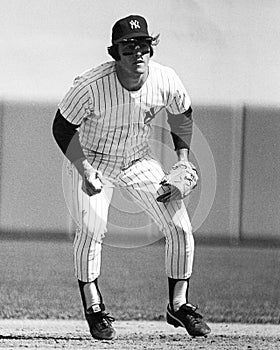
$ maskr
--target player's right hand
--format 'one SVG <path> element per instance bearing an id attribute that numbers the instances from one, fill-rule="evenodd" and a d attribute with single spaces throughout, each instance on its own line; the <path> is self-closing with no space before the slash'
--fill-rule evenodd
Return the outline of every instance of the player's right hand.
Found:
<path id="1" fill-rule="evenodd" d="M 85 170 L 82 177 L 83 177 L 82 188 L 83 192 L 90 196 L 100 193 L 103 187 L 102 177 L 102 173 L 94 168 L 90 168 Z"/>

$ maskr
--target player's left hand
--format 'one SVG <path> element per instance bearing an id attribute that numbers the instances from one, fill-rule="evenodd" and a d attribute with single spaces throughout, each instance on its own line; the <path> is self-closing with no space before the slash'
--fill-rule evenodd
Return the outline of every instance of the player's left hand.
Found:
<path id="1" fill-rule="evenodd" d="M 157 201 L 165 203 L 174 200 L 179 200 L 184 198 L 188 196 L 193 190 L 197 185 L 198 179 L 198 175 L 197 171 L 195 167 L 191 162 L 187 161 L 178 161 L 171 169 L 170 171 L 163 179 L 160 183 L 162 185 L 163 193 L 157 197 Z"/>

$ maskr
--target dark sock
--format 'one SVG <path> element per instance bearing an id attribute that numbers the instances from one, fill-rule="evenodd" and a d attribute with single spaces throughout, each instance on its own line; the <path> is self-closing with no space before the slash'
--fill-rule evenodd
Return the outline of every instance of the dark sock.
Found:
<path id="1" fill-rule="evenodd" d="M 85 312 L 87 311 L 87 307 L 86 302 L 84 291 L 84 286 L 88 283 L 93 283 L 91 282 L 85 282 L 78 280 L 78 283 L 81 296 L 83 307 Z M 97 279 L 93 281 L 96 287 L 100 300 L 100 304 L 103 304 L 103 301 L 101 293 L 98 286 L 98 282 Z"/>
<path id="2" fill-rule="evenodd" d="M 168 281 L 169 297 L 169 302 L 172 309 L 173 309 L 173 305 L 174 291 L 175 286 L 178 281 L 184 280 L 185 279 L 175 279 L 168 277 Z M 188 283 L 187 289 L 186 292 L 186 301 L 188 304 L 188 294 L 189 290 L 190 278 L 186 279 L 186 280 Z"/>

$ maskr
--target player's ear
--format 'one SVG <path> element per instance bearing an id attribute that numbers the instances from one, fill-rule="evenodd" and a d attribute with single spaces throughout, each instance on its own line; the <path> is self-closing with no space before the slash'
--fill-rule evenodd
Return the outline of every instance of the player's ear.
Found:
<path id="1" fill-rule="evenodd" d="M 150 45 L 150 57 L 152 57 L 154 53 L 154 51 L 153 46 L 157 46 L 160 40 L 159 39 L 160 34 L 156 35 L 156 36 L 152 38 L 152 41 Z"/>
<path id="2" fill-rule="evenodd" d="M 117 45 L 113 45 L 107 48 L 108 52 L 108 53 L 113 59 L 117 61 L 121 59 L 120 58 L 118 50 L 118 46 Z"/>

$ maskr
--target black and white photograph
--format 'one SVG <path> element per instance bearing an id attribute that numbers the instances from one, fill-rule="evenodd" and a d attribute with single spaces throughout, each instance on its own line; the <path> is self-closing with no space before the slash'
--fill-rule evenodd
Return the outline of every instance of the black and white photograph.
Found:
<path id="1" fill-rule="evenodd" d="M 262 349 L 277 350 L 280 346 L 280 23 L 280 3 L 276 0 L 141 0 L 0 0 L 0 249 L 0 349 L 81 349 L 134 350 L 205 349 L 209 350 Z"/>

